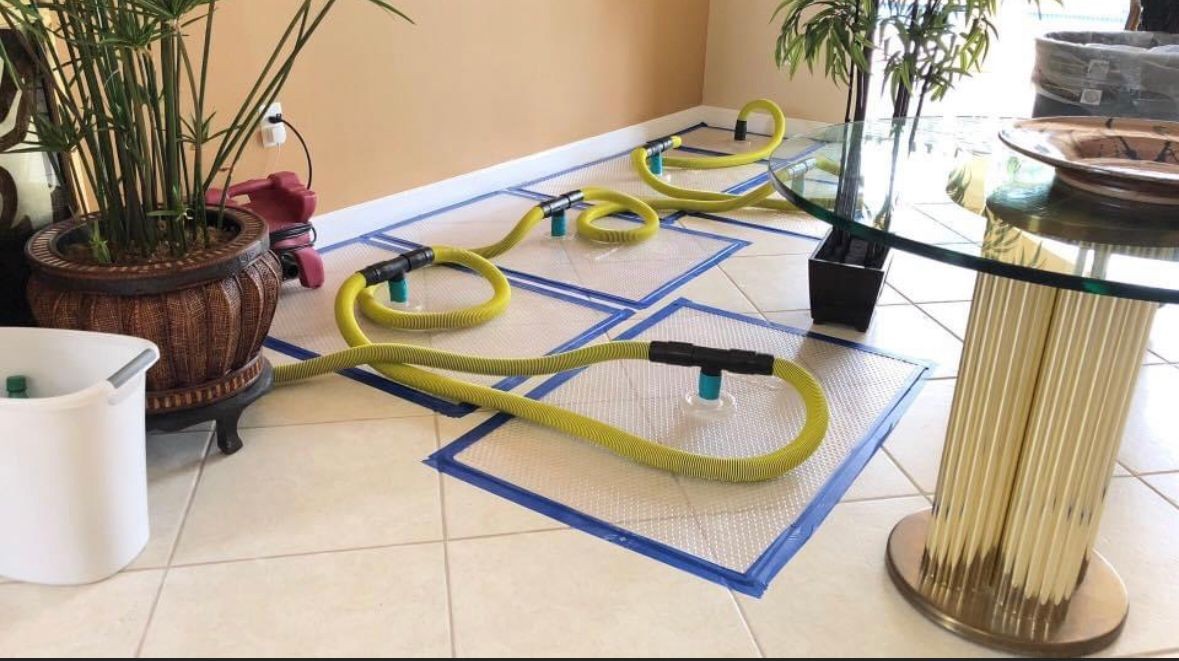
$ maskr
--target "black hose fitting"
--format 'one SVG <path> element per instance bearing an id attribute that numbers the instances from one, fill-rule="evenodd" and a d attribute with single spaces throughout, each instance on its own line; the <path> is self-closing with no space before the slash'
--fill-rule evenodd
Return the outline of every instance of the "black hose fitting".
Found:
<path id="1" fill-rule="evenodd" d="M 647 156 L 650 157 L 667 151 L 673 148 L 673 138 L 669 136 L 664 138 L 650 141 L 644 144 L 643 148 Z"/>
<path id="2" fill-rule="evenodd" d="M 773 355 L 735 349 L 726 350 L 697 346 L 689 343 L 653 341 L 649 346 L 649 354 L 648 358 L 651 362 L 690 367 L 700 367 L 705 374 L 716 376 L 723 371 L 740 374 L 773 375 L 775 359 Z"/>
<path id="3" fill-rule="evenodd" d="M 396 279 L 403 278 L 406 273 L 419 268 L 433 264 L 435 257 L 434 251 L 428 247 L 422 247 L 399 255 L 392 259 L 365 267 L 357 272 L 365 278 L 366 284 L 370 286 Z"/>
<path id="4" fill-rule="evenodd" d="M 554 214 L 568 209 L 572 207 L 576 204 L 584 200 L 584 193 L 580 190 L 574 190 L 555 197 L 550 198 L 543 201 L 536 206 L 543 212 L 543 217 L 548 218 Z"/>
<path id="5" fill-rule="evenodd" d="M 741 119 L 737 119 L 734 131 L 734 140 L 739 141 L 745 141 L 747 138 L 747 120 Z"/>

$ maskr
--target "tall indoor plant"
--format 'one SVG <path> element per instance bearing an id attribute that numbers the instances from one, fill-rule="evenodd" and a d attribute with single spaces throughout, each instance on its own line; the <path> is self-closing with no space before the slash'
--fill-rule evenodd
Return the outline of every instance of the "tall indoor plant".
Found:
<path id="1" fill-rule="evenodd" d="M 1132 30 L 1179 33 L 1179 4 L 1171 0 L 1132 0 L 1127 29 Z"/>
<path id="2" fill-rule="evenodd" d="M 338 0 L 300 1 L 253 85 L 233 115 L 217 114 L 208 105 L 209 67 L 220 0 L 3 0 L 0 4 L 0 24 L 22 35 L 16 48 L 0 48 L 7 71 L 18 58 L 37 63 L 20 82 L 24 90 L 47 89 L 52 113 L 33 117 L 32 138 L 19 149 L 68 154 L 74 218 L 39 230 L 25 248 L 33 273 L 27 294 L 35 317 L 41 325 L 132 334 L 151 340 L 161 347 L 162 359 L 148 374 L 149 411 L 163 413 L 216 403 L 250 386 L 262 371 L 260 349 L 274 312 L 280 281 L 279 264 L 269 252 L 265 223 L 248 212 L 227 207 L 224 200 L 206 203 L 206 192 L 215 185 L 225 188 L 260 119 L 260 112 L 279 95 L 298 57 Z M 405 16 L 384 0 L 364 1 L 394 16 Z"/>
<path id="3" fill-rule="evenodd" d="M 781 21 L 775 49 L 775 62 L 792 76 L 805 64 L 810 70 L 821 64 L 825 77 L 848 88 L 845 122 L 864 122 L 873 93 L 872 76 L 875 71 L 882 76 L 881 89 L 895 121 L 922 114 L 926 100 L 941 100 L 959 80 L 980 70 L 997 31 L 992 20 L 999 7 L 999 0 L 782 0 L 773 17 Z M 817 322 L 838 321 L 866 330 L 883 283 L 888 261 L 888 249 L 833 228 L 810 260 L 812 314 Z M 844 154 L 839 201 L 847 207 L 843 212 L 854 215 L 858 191 L 860 156 L 854 151 Z M 859 143 L 853 126 L 845 142 L 853 147 Z M 887 214 L 873 222 L 888 224 Z"/>

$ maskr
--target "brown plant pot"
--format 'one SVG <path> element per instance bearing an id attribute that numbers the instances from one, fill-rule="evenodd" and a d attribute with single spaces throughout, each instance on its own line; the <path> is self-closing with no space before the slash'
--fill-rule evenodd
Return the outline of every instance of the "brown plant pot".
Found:
<path id="1" fill-rule="evenodd" d="M 61 247 L 85 238 L 84 217 L 49 225 L 34 235 L 25 248 L 32 272 L 27 291 L 34 317 L 41 326 L 132 335 L 148 339 L 160 347 L 161 359 L 147 374 L 147 412 L 162 413 L 202 407 L 228 398 L 252 385 L 262 371 L 261 346 L 271 324 L 282 282 L 279 262 L 270 251 L 266 222 L 244 210 L 226 210 L 226 222 L 240 229 L 231 240 L 211 250 L 172 260 L 143 265 L 109 266 L 78 263 L 67 258 Z"/>

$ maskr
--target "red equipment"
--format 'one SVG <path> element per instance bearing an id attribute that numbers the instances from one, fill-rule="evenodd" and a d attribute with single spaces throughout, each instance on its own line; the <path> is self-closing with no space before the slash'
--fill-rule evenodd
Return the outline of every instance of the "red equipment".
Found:
<path id="1" fill-rule="evenodd" d="M 321 258 L 314 248 L 315 230 L 309 221 L 316 208 L 317 195 L 303 185 L 296 174 L 289 172 L 278 172 L 264 179 L 256 179 L 230 185 L 226 205 L 242 207 L 253 212 L 266 221 L 269 228 L 270 247 L 280 260 L 284 280 L 297 278 L 305 288 L 318 288 L 324 283 L 324 268 Z M 206 205 L 215 206 L 222 204 L 222 190 L 210 188 L 206 194 Z"/>

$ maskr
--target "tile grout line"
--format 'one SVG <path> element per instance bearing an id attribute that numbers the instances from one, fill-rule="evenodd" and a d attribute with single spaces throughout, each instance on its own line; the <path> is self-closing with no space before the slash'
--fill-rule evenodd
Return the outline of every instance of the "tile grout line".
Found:
<path id="1" fill-rule="evenodd" d="M 965 351 L 965 338 L 957 335 L 954 331 L 925 309 L 922 305 L 927 305 L 930 303 L 921 304 L 913 303 L 914 307 L 924 316 L 933 322 L 948 333 L 962 345 L 962 351 Z M 943 303 L 958 303 L 965 302 L 973 304 L 972 301 L 949 301 Z"/>
<path id="2" fill-rule="evenodd" d="M 721 274 L 733 287 L 752 309 L 756 311 L 757 315 L 765 319 L 765 311 L 756 305 L 745 291 L 725 269 L 724 264 L 730 260 L 740 258 L 739 254 L 734 254 L 714 265 L 715 270 Z"/>
<path id="3" fill-rule="evenodd" d="M 171 567 L 196 497 L 198 488 L 214 444 L 213 440 L 217 432 L 215 422 L 208 433 L 205 444 L 205 449 L 197 473 L 190 490 L 188 499 L 180 525 L 172 542 L 168 557 L 162 572 L 159 585 L 149 610 L 142 633 L 133 656 L 137 658 L 141 658 L 146 639 L 154 620 Z"/>
<path id="4" fill-rule="evenodd" d="M 455 628 L 455 620 L 453 610 L 453 597 L 452 580 L 449 553 L 449 535 L 446 511 L 446 502 L 444 482 L 445 478 L 441 472 L 435 471 L 437 479 L 439 498 L 440 520 L 442 529 L 442 544 L 444 567 L 444 577 L 448 622 L 448 630 L 451 658 L 455 658 L 457 654 Z M 442 447 L 442 440 L 439 414 L 434 414 L 435 446 L 436 451 Z"/>
<path id="5" fill-rule="evenodd" d="M 913 493 L 903 494 L 896 494 L 881 496 L 850 498 L 841 499 L 837 504 L 858 504 L 897 500 L 901 499 L 919 497 L 926 494 L 919 489 Z"/>
<path id="6" fill-rule="evenodd" d="M 1145 477 L 1169 475 L 1174 474 L 1179 474 L 1179 470 L 1154 470 L 1136 471 L 1131 469 L 1126 465 L 1119 462 L 1127 471 L 1133 475 Z"/>
<path id="7" fill-rule="evenodd" d="M 1132 473 L 1132 477 L 1136 479 L 1152 492 L 1159 496 L 1165 502 L 1179 510 L 1179 503 L 1173 500 L 1158 489 L 1148 481 L 1141 475 Z"/>
<path id="8" fill-rule="evenodd" d="M 1169 648 L 1157 649 L 1134 653 L 1129 653 L 1121 656 L 1120 658 L 1141 658 L 1147 656 L 1179 655 L 1179 647 L 1173 647 Z"/>
<path id="9" fill-rule="evenodd" d="M 313 557 L 318 556 L 402 548 L 407 548 L 437 544 L 441 543 L 446 540 L 440 538 L 414 541 L 343 548 L 336 548 L 265 555 L 248 557 L 230 558 L 190 562 L 170 565 L 169 569 L 184 569 L 263 561 Z"/>
<path id="10" fill-rule="evenodd" d="M 732 589 L 728 589 L 727 591 L 737 611 L 739 617 L 754 646 L 761 658 L 767 658 L 767 654 L 762 644 L 754 630 L 742 606 L 738 597 Z"/>
<path id="11" fill-rule="evenodd" d="M 301 427 L 317 425 L 363 422 L 373 422 L 391 420 L 405 420 L 435 415 L 438 413 L 422 406 L 423 412 L 416 412 L 405 415 L 395 415 L 372 417 L 352 418 L 337 420 L 326 420 L 250 426 L 240 426 L 239 431 L 246 431 L 268 429 L 279 429 L 295 427 Z M 404 402 L 409 400 L 402 400 L 396 395 L 388 395 Z"/>
<path id="12" fill-rule="evenodd" d="M 928 495 L 925 491 L 913 476 L 891 452 L 891 451 L 887 448 L 887 438 L 881 446 L 881 449 L 889 459 L 906 478 L 916 490 L 916 495 L 926 497 L 928 500 Z"/>

